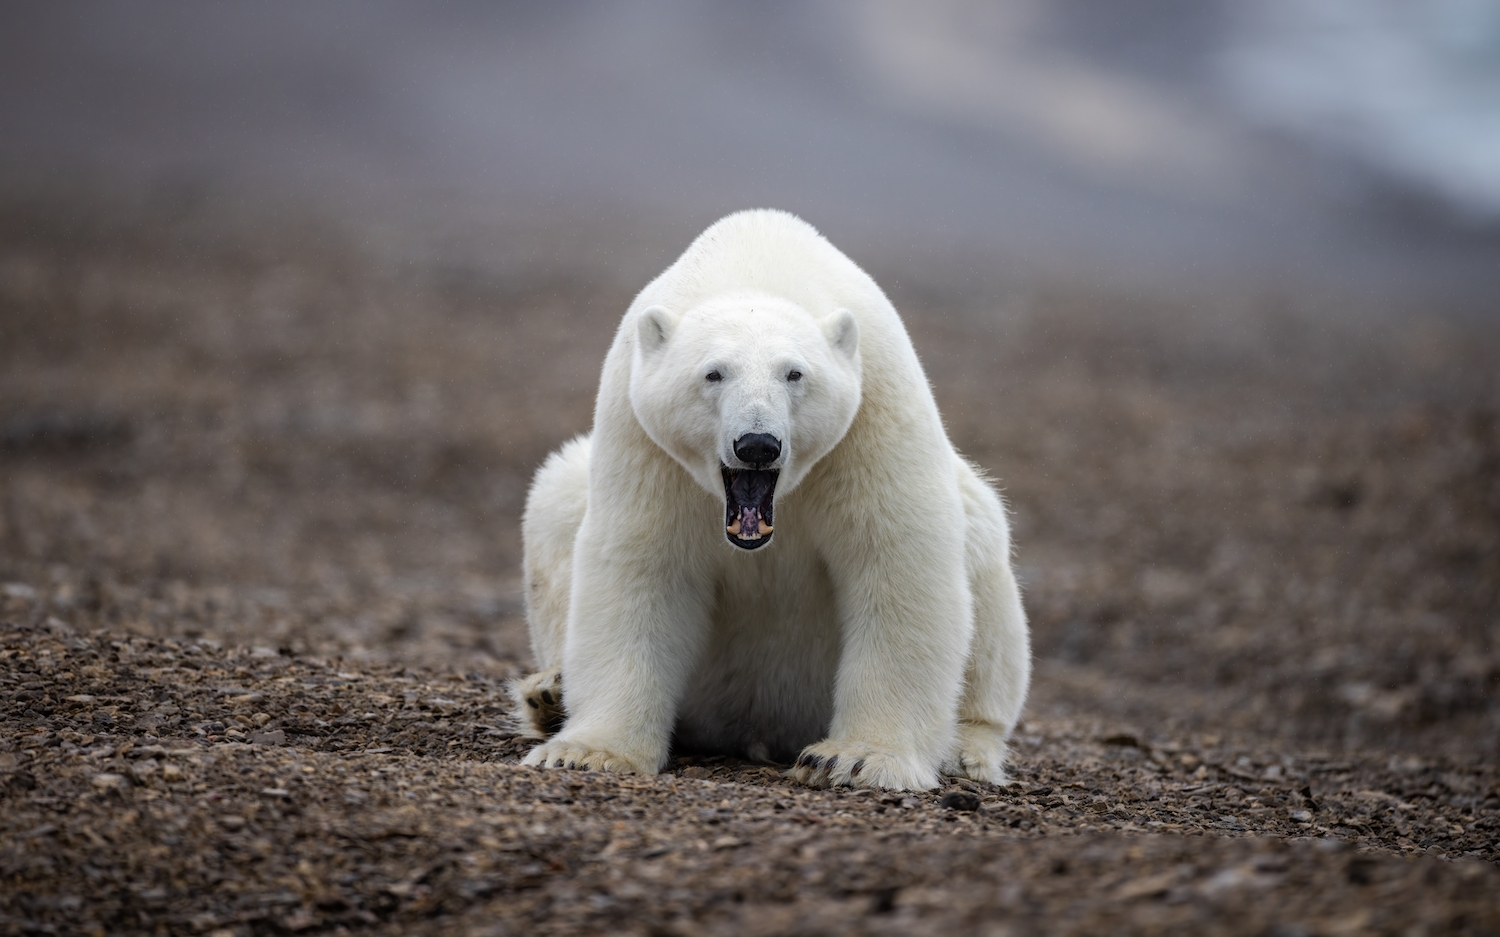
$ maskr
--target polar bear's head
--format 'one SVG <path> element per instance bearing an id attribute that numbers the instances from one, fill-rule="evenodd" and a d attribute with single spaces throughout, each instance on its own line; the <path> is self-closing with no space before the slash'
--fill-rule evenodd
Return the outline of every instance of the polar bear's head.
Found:
<path id="1" fill-rule="evenodd" d="M 707 491 L 724 497 L 726 536 L 731 544 L 750 551 L 765 545 L 771 540 L 775 495 L 792 491 L 817 461 L 833 449 L 850 427 L 860 402 L 859 328 L 853 313 L 841 308 L 820 320 L 790 300 L 759 293 L 726 295 L 680 313 L 662 306 L 647 307 L 637 315 L 629 399 L 638 420 L 653 441 L 682 464 Z"/>

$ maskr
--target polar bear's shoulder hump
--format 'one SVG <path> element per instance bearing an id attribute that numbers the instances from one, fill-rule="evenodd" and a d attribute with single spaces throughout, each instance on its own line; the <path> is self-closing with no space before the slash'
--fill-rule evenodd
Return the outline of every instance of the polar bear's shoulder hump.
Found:
<path id="1" fill-rule="evenodd" d="M 719 220 L 698 236 L 680 257 L 643 291 L 636 306 L 659 304 L 678 309 L 690 308 L 711 297 L 734 291 L 759 291 L 785 296 L 821 316 L 838 306 L 883 306 L 885 298 L 873 280 L 811 225 L 789 212 L 771 209 L 738 211 Z"/>

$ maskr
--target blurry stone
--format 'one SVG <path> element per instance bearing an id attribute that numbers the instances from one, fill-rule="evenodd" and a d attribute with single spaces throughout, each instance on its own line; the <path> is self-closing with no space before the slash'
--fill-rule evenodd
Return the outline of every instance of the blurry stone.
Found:
<path id="1" fill-rule="evenodd" d="M 126 790 L 129 786 L 129 781 L 124 775 L 113 773 L 98 773 L 91 779 L 91 783 L 94 788 L 103 792 L 118 792 Z"/>
<path id="2" fill-rule="evenodd" d="M 953 790 L 944 794 L 940 801 L 940 807 L 945 809 L 964 812 L 973 812 L 980 809 L 980 797 L 972 792 L 964 790 Z"/>
<path id="3" fill-rule="evenodd" d="M 1176 870 L 1129 880 L 1117 888 L 1112 896 L 1118 901 L 1131 901 L 1165 894 L 1179 880 Z"/>

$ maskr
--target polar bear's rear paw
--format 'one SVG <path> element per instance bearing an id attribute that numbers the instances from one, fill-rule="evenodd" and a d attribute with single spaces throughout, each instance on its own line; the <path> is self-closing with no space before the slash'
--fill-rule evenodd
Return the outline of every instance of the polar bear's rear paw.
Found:
<path id="1" fill-rule="evenodd" d="M 537 746 L 522 760 L 522 764 L 529 766 L 628 773 L 655 774 L 655 770 L 649 770 L 638 760 L 591 745 L 557 739 L 553 739 Z"/>
<path id="2" fill-rule="evenodd" d="M 563 704 L 560 671 L 555 667 L 511 681 L 509 691 L 512 701 L 512 719 L 520 728 L 520 733 L 523 737 L 539 739 L 549 738 L 560 730 L 568 715 Z"/>
<path id="3" fill-rule="evenodd" d="M 937 787 L 938 780 L 935 772 L 918 758 L 871 746 L 855 740 L 837 740 L 829 739 L 805 748 L 786 776 L 810 787 L 844 786 L 904 790 L 928 790 Z"/>
<path id="4" fill-rule="evenodd" d="M 951 777 L 961 777 L 984 783 L 1003 786 L 1010 783 L 1005 771 L 1008 749 L 1006 741 L 1009 733 L 992 725 L 976 724 L 961 724 L 958 729 L 958 739 L 954 754 L 945 761 L 941 769 L 943 775 Z"/>

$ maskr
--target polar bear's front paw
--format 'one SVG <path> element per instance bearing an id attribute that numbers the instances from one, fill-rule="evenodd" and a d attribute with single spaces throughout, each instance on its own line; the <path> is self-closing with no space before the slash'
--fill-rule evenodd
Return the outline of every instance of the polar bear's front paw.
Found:
<path id="1" fill-rule="evenodd" d="M 615 753 L 596 746 L 554 738 L 533 748 L 522 761 L 523 765 L 532 766 L 627 773 L 654 774 L 655 770 L 646 767 L 642 760 Z"/>
<path id="2" fill-rule="evenodd" d="M 840 740 L 828 739 L 805 748 L 786 776 L 810 787 L 846 786 L 903 790 L 927 790 L 935 788 L 938 782 L 936 772 L 917 757 L 879 748 L 854 740 Z"/>
<path id="3" fill-rule="evenodd" d="M 552 668 L 511 681 L 509 690 L 512 701 L 512 719 L 520 728 L 520 734 L 526 738 L 545 739 L 559 732 L 568 715 L 563 704 L 560 671 L 556 668 Z"/>

